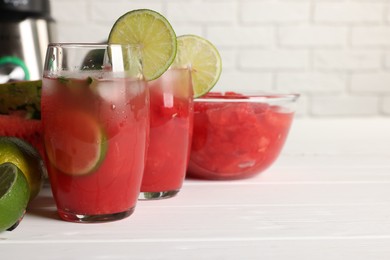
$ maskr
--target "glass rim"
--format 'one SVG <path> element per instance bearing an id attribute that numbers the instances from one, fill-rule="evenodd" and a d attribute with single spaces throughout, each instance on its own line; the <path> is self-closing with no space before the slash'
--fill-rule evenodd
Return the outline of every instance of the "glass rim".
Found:
<path id="1" fill-rule="evenodd" d="M 198 102 L 221 103 L 226 103 L 224 102 L 233 103 L 269 103 L 290 102 L 295 102 L 300 96 L 300 94 L 296 93 L 283 94 L 263 93 L 237 93 L 244 96 L 222 96 L 225 94 L 222 92 L 219 96 L 204 98 L 206 97 L 195 98 L 193 102 Z"/>
<path id="2" fill-rule="evenodd" d="M 92 48 L 97 48 L 102 47 L 100 48 L 111 46 L 126 46 L 137 47 L 141 47 L 141 44 L 137 43 L 129 43 L 125 44 L 115 43 L 92 43 L 74 42 L 76 43 L 70 42 L 63 42 L 65 43 L 57 42 L 53 42 L 55 43 L 50 43 L 48 44 L 48 48 L 51 47 L 72 47 L 77 48 L 81 47 Z"/>

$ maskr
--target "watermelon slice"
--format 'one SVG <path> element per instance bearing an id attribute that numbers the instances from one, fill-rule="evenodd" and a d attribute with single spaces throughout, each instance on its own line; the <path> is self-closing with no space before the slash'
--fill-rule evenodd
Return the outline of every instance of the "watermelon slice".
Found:
<path id="1" fill-rule="evenodd" d="M 37 149 L 44 159 L 44 151 L 42 135 L 42 125 L 40 120 L 30 119 L 26 119 L 22 117 L 17 116 L 5 115 L 0 115 L 0 136 L 8 136 L 17 137 L 23 139 L 29 143 Z"/>

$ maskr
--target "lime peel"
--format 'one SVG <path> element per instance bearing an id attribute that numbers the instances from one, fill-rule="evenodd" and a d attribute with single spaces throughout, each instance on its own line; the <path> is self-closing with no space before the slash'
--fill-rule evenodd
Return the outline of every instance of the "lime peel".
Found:
<path id="1" fill-rule="evenodd" d="M 189 67 L 191 70 L 191 74 L 193 86 L 194 98 L 199 97 L 209 92 L 219 80 L 222 70 L 222 59 L 216 47 L 209 41 L 199 36 L 190 34 L 177 37 L 178 48 L 177 55 L 172 67 Z"/>
<path id="2" fill-rule="evenodd" d="M 28 182 L 31 192 L 30 201 L 34 199 L 37 196 L 41 189 L 43 184 L 44 178 L 47 174 L 46 168 L 42 159 L 39 153 L 32 145 L 25 141 L 19 138 L 15 137 L 10 137 L 2 136 L 0 139 L 0 163 L 4 163 L 9 162 L 14 164 L 22 171 L 26 178 Z"/>
<path id="3" fill-rule="evenodd" d="M 137 9 L 126 13 L 117 19 L 110 32 L 108 40 L 109 43 L 124 44 L 139 44 L 141 47 L 144 76 L 146 80 L 152 80 L 161 76 L 169 67 L 175 59 L 177 48 L 176 34 L 172 27 L 166 18 L 157 12 L 149 9 Z"/>
<path id="4" fill-rule="evenodd" d="M 30 188 L 27 180 L 25 176 L 17 166 L 12 163 L 8 162 L 0 165 L 0 232 L 8 229 L 18 223 L 23 216 L 26 210 L 27 205 L 30 197 Z"/>

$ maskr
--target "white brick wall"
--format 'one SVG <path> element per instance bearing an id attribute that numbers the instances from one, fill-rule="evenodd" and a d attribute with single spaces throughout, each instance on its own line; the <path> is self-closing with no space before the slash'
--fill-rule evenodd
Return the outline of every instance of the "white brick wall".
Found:
<path id="1" fill-rule="evenodd" d="M 178 35 L 191 33 L 206 37 L 219 48 L 223 61 L 224 70 L 215 90 L 297 92 L 302 94 L 298 107 L 298 115 L 303 116 L 390 116 L 390 0 L 110 0 L 52 0 L 52 14 L 57 21 L 58 41 L 67 42 L 93 42 L 105 40 L 114 21 L 126 11 L 141 8 L 150 8 L 162 13 L 168 18 Z"/>
<path id="2" fill-rule="evenodd" d="M 339 27 L 324 25 L 301 24 L 299 25 L 294 25 L 282 26 L 279 28 L 278 35 L 280 44 L 284 47 L 302 47 L 306 48 L 313 47 L 343 47 L 347 45 L 348 33 L 348 26 L 337 26 Z"/>
<path id="3" fill-rule="evenodd" d="M 386 115 L 390 115 L 390 95 L 386 96 L 385 96 L 383 100 L 382 107 L 383 114 L 384 112 Z"/>
<path id="4" fill-rule="evenodd" d="M 266 23 L 264 24 L 280 23 L 303 22 L 309 21 L 310 13 L 310 1 L 291 2 L 293 1 L 237 1 L 240 5 L 239 15 L 243 23 L 247 24 Z"/>
<path id="5" fill-rule="evenodd" d="M 367 96 L 355 96 L 335 95 L 329 96 L 319 96 L 313 97 L 311 101 L 311 105 L 308 112 L 314 116 L 375 116 L 378 112 L 378 105 L 379 97 Z"/>
<path id="6" fill-rule="evenodd" d="M 357 26 L 352 28 L 351 37 L 351 44 L 356 47 L 365 46 L 379 47 L 382 46 L 390 46 L 390 26 L 381 25 L 379 26 L 370 26 L 364 25 L 366 26 Z"/>
<path id="7" fill-rule="evenodd" d="M 382 51 L 378 50 L 351 50 L 339 49 L 337 50 L 315 50 L 313 53 L 313 65 L 314 69 L 323 70 L 348 71 L 355 71 L 378 70 L 382 67 Z"/>
<path id="8" fill-rule="evenodd" d="M 235 1 L 176 1 L 164 1 L 167 2 L 167 16 L 170 21 L 174 22 L 195 23 L 234 23 L 236 19 L 236 10 L 237 10 Z M 148 1 L 145 0 L 141 2 Z M 161 0 L 162 2 L 165 0 Z"/>
<path id="9" fill-rule="evenodd" d="M 351 75 L 351 91 L 354 93 L 359 93 L 367 95 L 384 94 L 390 94 L 390 88 L 389 84 L 390 80 L 390 73 L 384 72 L 369 72 L 367 73 L 363 73 L 355 74 Z"/>
<path id="10" fill-rule="evenodd" d="M 316 22 L 332 23 L 336 24 L 351 23 L 361 24 L 368 23 L 380 23 L 384 20 L 384 16 L 387 5 L 386 6 L 387 0 L 377 1 L 373 0 L 364 2 L 362 1 L 336 1 L 328 3 L 319 0 L 314 2 L 314 11 L 313 15 L 315 23 Z"/>
<path id="11" fill-rule="evenodd" d="M 240 69 L 247 70 L 272 70 L 276 71 L 281 70 L 304 70 L 309 68 L 309 57 L 310 59 L 309 51 L 305 50 L 297 50 L 275 49 L 271 49 L 257 50 L 242 48 L 239 53 L 239 58 L 238 65 Z"/>

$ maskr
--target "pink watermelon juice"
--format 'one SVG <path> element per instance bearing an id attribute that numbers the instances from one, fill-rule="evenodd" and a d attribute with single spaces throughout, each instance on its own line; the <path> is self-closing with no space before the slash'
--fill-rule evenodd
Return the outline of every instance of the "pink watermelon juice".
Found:
<path id="1" fill-rule="evenodd" d="M 246 96 L 235 93 L 229 92 L 224 95 L 220 93 L 211 93 L 200 99 L 196 100 L 194 108 L 194 129 L 191 154 L 188 170 L 188 176 L 197 178 L 222 180 L 246 178 L 261 172 L 270 166 L 276 160 L 286 140 L 293 119 L 294 111 L 292 105 L 298 97 L 297 95 L 253 96 Z"/>
<path id="2" fill-rule="evenodd" d="M 126 79 L 112 79 L 104 80 L 90 77 L 80 78 L 51 78 L 45 77 L 43 81 L 42 98 L 42 117 L 45 147 L 48 160 L 48 170 L 53 193 L 60 217 L 69 221 L 80 221 L 74 215 L 91 216 L 101 216 L 130 215 L 135 207 L 140 188 L 145 159 L 149 125 L 149 95 L 143 82 Z M 105 221 L 104 217 L 98 219 Z"/>
<path id="3" fill-rule="evenodd" d="M 165 198 L 173 196 L 180 190 L 184 179 L 188 162 L 191 139 L 193 120 L 193 99 L 191 79 L 189 70 L 185 69 L 169 69 L 159 78 L 149 83 L 151 108 L 150 121 L 150 143 L 148 148 L 146 164 L 141 189 L 141 199 L 148 199 Z"/>

